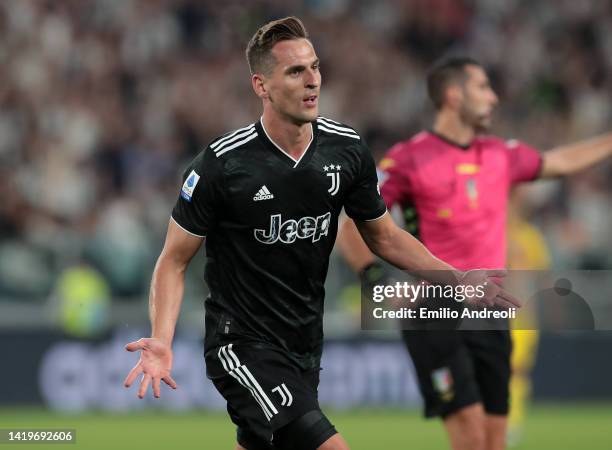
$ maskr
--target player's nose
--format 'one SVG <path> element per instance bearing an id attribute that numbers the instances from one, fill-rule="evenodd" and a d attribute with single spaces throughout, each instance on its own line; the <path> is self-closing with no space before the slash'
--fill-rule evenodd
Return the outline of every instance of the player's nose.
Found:
<path id="1" fill-rule="evenodd" d="M 495 91 L 491 91 L 491 102 L 492 106 L 496 106 L 498 104 L 499 100 L 499 99 Z"/>
<path id="2" fill-rule="evenodd" d="M 314 89 L 318 88 L 320 83 L 320 79 L 318 73 L 311 69 L 308 69 L 306 72 L 305 83 L 305 87 L 309 89 Z"/>

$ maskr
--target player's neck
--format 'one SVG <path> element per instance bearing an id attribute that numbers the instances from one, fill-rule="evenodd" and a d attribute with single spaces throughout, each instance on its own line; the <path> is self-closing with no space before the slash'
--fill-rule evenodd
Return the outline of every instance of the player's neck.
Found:
<path id="1" fill-rule="evenodd" d="M 476 133 L 473 127 L 466 124 L 460 119 L 456 113 L 447 111 L 440 111 L 436 116 L 433 127 L 434 132 L 452 142 L 456 143 L 461 146 L 468 146 L 474 138 Z"/>
<path id="2" fill-rule="evenodd" d="M 297 125 L 291 122 L 284 120 L 276 115 L 272 114 L 268 114 L 264 111 L 262 118 L 262 122 L 264 129 L 270 140 L 288 154 L 295 159 L 299 159 L 306 150 L 313 137 L 312 135 L 313 131 L 311 123 L 306 123 L 301 125 Z"/>

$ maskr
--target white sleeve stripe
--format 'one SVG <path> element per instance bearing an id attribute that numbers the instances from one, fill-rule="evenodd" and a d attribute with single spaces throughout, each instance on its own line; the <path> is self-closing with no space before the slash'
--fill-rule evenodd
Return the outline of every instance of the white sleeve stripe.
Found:
<path id="1" fill-rule="evenodd" d="M 255 132 L 255 128 L 251 128 L 251 129 L 236 135 L 222 144 L 216 148 L 212 150 L 216 153 L 218 152 L 229 145 Z"/>
<path id="2" fill-rule="evenodd" d="M 248 129 L 253 128 L 254 128 L 254 124 L 249 124 L 251 125 L 236 130 L 230 134 L 226 136 L 221 138 L 209 146 L 213 149 L 218 146 L 222 143 L 225 142 L 233 137 L 237 134 Z"/>
<path id="3" fill-rule="evenodd" d="M 354 134 L 350 134 L 332 130 L 324 127 L 322 124 L 323 123 L 320 123 L 318 128 L 321 130 L 326 131 L 326 132 L 340 135 L 348 137 L 355 139 L 360 139 L 360 137 L 358 135 Z"/>
<path id="4" fill-rule="evenodd" d="M 223 147 L 223 149 L 220 148 L 217 154 L 215 155 L 218 157 L 227 152 L 232 150 L 237 147 L 257 137 L 258 136 L 257 132 L 254 132 L 254 134 L 252 134 L 248 137 L 231 145 L 228 147 Z"/>
<path id="5" fill-rule="evenodd" d="M 333 124 L 326 121 L 321 118 L 317 120 L 319 124 L 322 124 L 330 128 L 335 130 L 340 131 L 351 133 L 352 133 L 356 135 L 358 134 L 352 129 L 347 127 L 338 126 Z"/>
<path id="6" fill-rule="evenodd" d="M 193 236 L 201 238 L 205 238 L 207 236 L 205 235 L 199 235 L 189 231 L 182 226 L 171 216 L 170 215 L 170 219 L 180 228 L 187 233 Z"/>

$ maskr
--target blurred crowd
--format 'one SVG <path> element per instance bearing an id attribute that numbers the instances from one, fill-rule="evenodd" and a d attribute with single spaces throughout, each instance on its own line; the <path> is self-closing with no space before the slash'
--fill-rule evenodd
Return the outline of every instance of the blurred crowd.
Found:
<path id="1" fill-rule="evenodd" d="M 257 120 L 261 107 L 251 90 L 244 49 L 251 35 L 265 21 L 288 15 L 299 15 L 309 30 L 322 63 L 323 83 L 320 113 L 352 125 L 363 134 L 378 159 L 395 140 L 403 139 L 429 124 L 432 112 L 424 93 L 424 73 L 437 57 L 450 52 L 471 54 L 487 66 L 501 101 L 493 131 L 503 136 L 520 138 L 543 150 L 612 129 L 612 2 L 593 0 L 526 1 L 520 0 L 272 0 L 268 1 L 156 0 L 5 0 L 0 3 L 0 294 L 2 300 L 44 299 L 52 295 L 62 271 L 85 263 L 104 277 L 113 298 L 144 299 L 152 268 L 161 247 L 169 215 L 180 188 L 180 175 L 187 162 L 214 137 Z M 537 184 L 524 199 L 528 217 L 542 229 L 552 252 L 553 266 L 565 268 L 603 268 L 612 266 L 612 165 L 608 163 L 565 181 Z M 341 270 L 332 262 L 332 275 Z"/>

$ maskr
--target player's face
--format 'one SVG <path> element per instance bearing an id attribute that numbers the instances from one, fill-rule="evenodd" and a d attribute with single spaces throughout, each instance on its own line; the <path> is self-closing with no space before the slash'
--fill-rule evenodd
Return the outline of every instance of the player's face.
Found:
<path id="1" fill-rule="evenodd" d="M 488 77 L 485 71 L 479 66 L 470 65 L 466 67 L 466 80 L 463 86 L 463 99 L 460 110 L 461 120 L 477 129 L 487 130 L 491 124 L 493 111 L 498 102 L 498 98 L 492 88 Z"/>
<path id="2" fill-rule="evenodd" d="M 271 51 L 277 62 L 271 73 L 263 78 L 270 106 L 280 115 L 297 124 L 302 124 L 316 120 L 318 113 L 318 100 L 320 91 L 321 77 L 319 70 L 319 60 L 311 43 L 306 39 L 285 40 L 276 44 Z"/>

